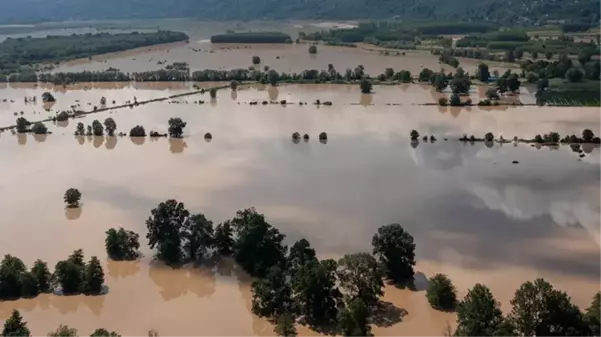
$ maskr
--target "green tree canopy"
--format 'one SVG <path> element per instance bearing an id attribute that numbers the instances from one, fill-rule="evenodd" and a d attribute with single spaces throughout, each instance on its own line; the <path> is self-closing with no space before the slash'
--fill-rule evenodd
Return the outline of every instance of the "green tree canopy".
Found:
<path id="1" fill-rule="evenodd" d="M 285 237 L 279 230 L 273 227 L 266 222 L 264 216 L 256 212 L 254 208 L 238 211 L 231 223 L 237 234 L 237 239 L 234 245 L 234 257 L 243 269 L 253 276 L 260 276 L 265 275 L 268 269 L 274 266 L 283 266 L 286 260 L 285 256 L 287 249 L 282 243 Z"/>
<path id="2" fill-rule="evenodd" d="M 492 336 L 503 321 L 503 317 L 500 305 L 495 299 L 489 288 L 481 284 L 477 284 L 471 289 L 470 289 L 462 301 L 457 304 L 457 326 L 455 336 Z"/>
<path id="3" fill-rule="evenodd" d="M 106 118 L 104 122 L 104 127 L 106 131 L 109 136 L 114 136 L 114 133 L 117 128 L 117 126 L 113 118 L 109 117 L 110 118 Z"/>
<path id="4" fill-rule="evenodd" d="M 117 230 L 112 228 L 106 231 L 105 247 L 109 257 L 114 260 L 135 260 L 139 255 L 139 236 L 137 233 L 120 228 Z"/>
<path id="5" fill-rule="evenodd" d="M 184 244 L 183 246 L 184 250 L 187 254 L 188 259 L 196 261 L 202 260 L 208 251 L 213 246 L 214 238 L 213 222 L 209 220 L 202 214 L 193 214 L 184 222 L 182 230 L 182 236 L 184 240 Z"/>
<path id="6" fill-rule="evenodd" d="M 440 310 L 454 310 L 457 303 L 456 290 L 450 279 L 445 274 L 437 274 L 429 279 L 428 287 L 426 293 L 427 300 L 433 308 Z"/>
<path id="7" fill-rule="evenodd" d="M 121 335 L 114 331 L 110 332 L 107 330 L 103 328 L 98 328 L 100 329 L 96 329 L 90 336 L 91 337 L 121 337 Z"/>
<path id="8" fill-rule="evenodd" d="M 297 337 L 297 331 L 295 327 L 295 321 L 293 316 L 289 313 L 285 313 L 279 316 L 278 316 L 276 320 L 276 324 L 274 330 L 277 336 L 286 337 Z"/>
<path id="9" fill-rule="evenodd" d="M 73 188 L 69 188 L 65 193 L 64 197 L 64 201 L 67 205 L 67 207 L 72 208 L 80 207 L 79 206 L 79 202 L 81 198 L 81 192 L 77 189 Z"/>
<path id="10" fill-rule="evenodd" d="M 315 259 L 311 259 L 301 265 L 296 271 L 292 278 L 292 287 L 296 306 L 299 313 L 310 325 L 330 325 L 336 322 L 338 310 L 338 308 L 342 303 L 342 295 L 336 284 L 336 262 L 332 260 L 328 260 L 320 262 Z"/>
<path id="11" fill-rule="evenodd" d="M 372 88 L 372 84 L 370 80 L 366 78 L 363 78 L 360 83 L 361 92 L 364 94 L 368 94 L 371 93 Z"/>
<path id="12" fill-rule="evenodd" d="M 413 279 L 414 272 L 413 267 L 415 264 L 415 245 L 413 237 L 398 224 L 390 224 L 380 227 L 372 239 L 373 253 L 385 267 L 386 272 L 388 277 L 395 282 L 401 282 Z M 413 138 L 413 134 L 410 136 Z"/>
<path id="13" fill-rule="evenodd" d="M 373 256 L 367 253 L 357 253 L 353 254 L 348 254 L 344 256 L 338 261 L 337 274 L 339 280 L 339 284 L 345 294 L 352 298 L 359 298 L 366 304 L 370 306 L 374 305 L 378 303 L 379 297 L 383 295 L 383 274 L 377 262 Z"/>
<path id="14" fill-rule="evenodd" d="M 371 332 L 371 328 L 369 324 L 370 311 L 366 303 L 359 298 L 353 298 L 344 309 L 340 311 L 338 319 L 340 329 L 343 336 L 372 336 Z"/>
<path id="15" fill-rule="evenodd" d="M 37 282 L 40 292 L 45 293 L 51 291 L 51 283 L 52 275 L 49 270 L 46 262 L 38 259 L 34 262 L 34 266 L 32 267 L 31 272 L 36 278 Z"/>
<path id="16" fill-rule="evenodd" d="M 77 337 L 77 329 L 71 328 L 66 325 L 61 324 L 56 330 L 48 333 L 48 337 Z"/>
<path id="17" fill-rule="evenodd" d="M 594 296 L 592 302 L 590 306 L 586 311 L 585 318 L 588 324 L 590 331 L 593 336 L 601 336 L 601 292 L 597 292 Z"/>
<path id="18" fill-rule="evenodd" d="M 188 219 L 190 215 L 189 211 L 185 208 L 184 204 L 175 200 L 171 199 L 159 204 L 155 209 L 151 210 L 151 215 L 146 222 L 148 231 L 147 236 L 151 250 L 157 248 L 157 258 L 169 264 L 176 264 L 180 262 L 182 257 L 182 242 L 180 234 L 183 225 Z"/>
<path id="19" fill-rule="evenodd" d="M 233 238 L 233 230 L 231 226 L 229 220 L 215 227 L 214 243 L 214 247 L 220 255 L 228 256 L 233 253 L 233 247 L 235 242 Z"/>
<path id="20" fill-rule="evenodd" d="M 17 310 L 13 310 L 11 315 L 4 323 L 4 327 L 2 331 L 2 336 L 16 336 L 14 337 L 30 336 L 30 331 L 27 326 L 27 322 L 23 321 L 21 314 Z"/>
<path id="21" fill-rule="evenodd" d="M 293 307 L 292 292 L 290 285 L 287 281 L 287 276 L 281 268 L 277 265 L 270 268 L 266 273 L 265 277 L 253 282 L 251 286 L 252 295 L 252 312 L 259 317 L 269 317 L 267 318 L 277 317 L 291 311 Z"/>
<path id="22" fill-rule="evenodd" d="M 294 275 L 297 270 L 302 266 L 312 261 L 317 261 L 315 250 L 311 246 L 309 242 L 305 239 L 301 239 L 293 244 L 290 250 L 289 254 L 287 258 L 288 269 L 290 270 L 291 275 Z"/>
<path id="23" fill-rule="evenodd" d="M 181 138 L 183 133 L 183 129 L 186 127 L 187 123 L 183 122 L 181 118 L 175 117 L 177 118 L 170 118 L 168 122 L 169 126 L 168 131 L 170 137 L 177 138 Z"/>
<path id="24" fill-rule="evenodd" d="M 538 279 L 533 282 L 528 281 L 522 284 L 511 301 L 513 308 L 510 316 L 516 326 L 517 332 L 522 335 L 529 336 L 578 336 L 587 335 L 588 331 L 581 312 L 578 307 L 571 303 L 570 297 L 564 292 L 553 289 L 552 285 L 547 282 L 543 279 Z"/>

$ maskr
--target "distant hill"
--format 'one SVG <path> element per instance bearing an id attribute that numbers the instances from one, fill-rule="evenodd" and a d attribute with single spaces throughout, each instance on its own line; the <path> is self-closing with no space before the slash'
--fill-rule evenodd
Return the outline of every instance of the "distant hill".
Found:
<path id="1" fill-rule="evenodd" d="M 48 21 L 119 19 L 130 19 L 191 17 L 206 20 L 323 19 L 378 19 L 395 18 L 409 20 L 443 20 L 502 23 L 507 25 L 538 23 L 550 20 L 561 20 L 598 24 L 600 0 L 457 0 L 451 1 L 429 0 L 241 0 L 49 0 L 0 0 L 0 24 L 7 24 Z"/>

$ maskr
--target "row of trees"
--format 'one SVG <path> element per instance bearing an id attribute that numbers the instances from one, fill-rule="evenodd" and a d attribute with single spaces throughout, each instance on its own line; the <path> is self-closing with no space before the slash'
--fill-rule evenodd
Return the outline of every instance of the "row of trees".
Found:
<path id="1" fill-rule="evenodd" d="M 104 279 L 104 273 L 97 257 L 93 257 L 85 264 L 82 250 L 77 250 L 66 260 L 56 263 L 54 274 L 50 272 L 46 263 L 40 260 L 36 260 L 32 268 L 28 271 L 24 263 L 19 258 L 6 254 L 0 265 L 0 299 L 12 299 L 24 297 L 34 297 L 41 293 L 46 293 L 55 290 L 61 290 L 63 294 L 75 294 L 84 293 L 92 295 L 102 294 Z"/>
<path id="2" fill-rule="evenodd" d="M 579 56 L 579 64 L 575 64 L 567 55 L 563 54 L 555 61 L 539 60 L 534 62 L 530 60 L 523 62 L 520 66 L 525 73 L 529 77 L 534 75 L 539 78 L 565 78 L 571 82 L 578 82 L 584 79 L 599 80 L 601 72 L 601 64 L 599 60 L 592 60 L 590 54 L 582 55 Z"/>
<path id="3" fill-rule="evenodd" d="M 500 303 L 495 299 L 490 289 L 482 284 L 477 284 L 471 289 L 467 293 L 461 301 L 457 301 L 455 288 L 447 277 L 441 273 L 429 279 L 429 284 L 426 295 L 432 307 L 439 310 L 452 311 L 456 310 L 457 318 L 457 326 L 454 336 L 597 336 L 601 333 L 600 326 L 601 318 L 600 309 L 601 305 L 599 292 L 594 295 L 591 305 L 583 313 L 577 306 L 572 303 L 570 298 L 565 292 L 554 289 L 552 285 L 543 279 L 525 282 L 517 289 L 511 302 L 512 308 L 510 313 L 504 315 L 500 307 Z"/>
<path id="4" fill-rule="evenodd" d="M 31 333 L 19 311 L 13 310 L 11 315 L 4 323 L 4 325 L 1 336 L 17 336 L 22 337 L 27 336 L 31 336 Z M 59 325 L 59 327 L 54 331 L 48 333 L 48 336 L 55 337 L 77 337 L 78 335 L 77 329 L 70 328 L 65 325 Z M 90 337 L 120 337 L 119 333 L 112 331 L 110 332 L 103 328 L 99 328 L 90 334 Z"/>
<path id="5" fill-rule="evenodd" d="M 103 136 L 105 133 L 109 136 L 114 136 L 116 131 L 117 127 L 116 123 L 113 118 L 109 117 L 105 119 L 104 123 L 100 123 L 98 120 L 94 120 L 91 125 L 87 125 L 87 129 L 82 122 L 79 122 L 76 127 L 76 131 L 73 133 L 77 136 Z"/>

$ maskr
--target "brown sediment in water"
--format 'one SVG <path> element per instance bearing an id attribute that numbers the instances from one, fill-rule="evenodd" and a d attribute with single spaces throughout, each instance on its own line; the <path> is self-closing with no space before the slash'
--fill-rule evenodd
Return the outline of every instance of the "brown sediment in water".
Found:
<path id="1" fill-rule="evenodd" d="M 102 327 L 127 335 L 144 335 L 153 328 L 163 335 L 273 335 L 272 324 L 251 314 L 250 278 L 229 260 L 194 268 L 171 269 L 153 262 L 144 238 L 149 211 L 166 198 L 178 198 L 193 212 L 201 212 L 217 224 L 233 216 L 238 209 L 254 206 L 287 236 L 287 244 L 306 237 L 323 258 L 338 258 L 346 253 L 371 250 L 371 238 L 380 225 L 399 221 L 416 239 L 418 292 L 387 287 L 384 300 L 407 312 L 402 321 L 389 327 L 372 327 L 375 335 L 439 335 L 447 323 L 454 327 L 454 314 L 435 312 L 428 306 L 423 289 L 424 280 L 439 272 L 447 274 L 456 285 L 460 298 L 477 282 L 488 284 L 506 312 L 515 289 L 524 281 L 543 276 L 557 288 L 566 291 L 581 308 L 587 307 L 599 284 L 599 148 L 578 163 L 567 146 L 554 151 L 540 151 L 525 145 L 489 147 L 442 141 L 444 137 L 490 132 L 508 138 L 552 131 L 577 134 L 588 126 L 599 135 L 599 116 L 597 108 L 513 107 L 495 114 L 478 107 L 443 113 L 436 107 L 409 105 L 432 97 L 428 87 L 374 87 L 373 106 L 343 105 L 362 100 L 358 86 L 279 85 L 278 98 L 296 102 L 334 101 L 331 107 L 270 104 L 251 108 L 220 96 L 214 106 L 160 102 L 117 112 L 106 111 L 71 122 L 66 129 L 47 123 L 52 134 L 41 144 L 28 135 L 0 134 L 0 150 L 3 160 L 0 188 L 6 197 L 1 204 L 0 244 L 5 252 L 22 258 L 29 267 L 40 257 L 52 267 L 75 249 L 83 248 L 86 256 L 97 255 L 103 263 L 109 293 L 103 296 L 68 296 L 42 295 L 34 299 L 0 302 L 0 320 L 9 316 L 12 309 L 20 309 L 33 334 L 43 335 L 64 323 L 76 328 L 82 336 Z M 166 131 L 168 117 L 180 117 L 188 123 L 180 140 L 162 138 L 137 145 L 124 137 L 109 147 L 109 137 L 96 149 L 93 138 L 71 136 L 78 121 L 87 124 L 110 116 L 116 120 L 118 132 L 126 132 L 139 123 L 149 130 Z M 136 262 L 107 261 L 104 244 L 105 230 L 120 226 L 140 233 L 144 258 Z M 57 94 L 57 106 L 98 101 L 101 97 L 122 102 L 135 96 L 140 100 L 165 96 L 165 91 L 98 89 Z M 27 117 L 38 106 L 24 105 L 22 96 L 42 93 L 43 89 L 5 89 L 0 96 L 16 98 L 3 113 L 25 109 Z M 83 192 L 82 207 L 67 213 L 61 195 L 73 185 Z M 238 91 L 238 101 L 269 100 L 269 92 L 252 89 Z M 408 138 L 412 128 L 440 140 L 411 147 Z M 309 143 L 292 144 L 289 137 L 295 131 L 311 136 Z M 315 141 L 324 130 L 330 140 L 326 146 Z M 201 94 L 177 99 L 190 102 L 208 98 Z M 204 134 L 210 131 L 216 139 L 205 143 Z M 300 334 L 316 335 L 302 326 Z"/>

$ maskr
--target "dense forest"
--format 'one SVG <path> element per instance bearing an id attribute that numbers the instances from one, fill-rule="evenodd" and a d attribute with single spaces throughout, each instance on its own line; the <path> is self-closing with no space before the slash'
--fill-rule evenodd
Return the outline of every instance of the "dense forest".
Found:
<path id="1" fill-rule="evenodd" d="M 193 17 L 206 20 L 249 20 L 272 19 L 377 19 L 397 17 L 401 19 L 420 20 L 440 20 L 499 23 L 508 25 L 541 23 L 550 20 L 565 20 L 570 22 L 599 24 L 599 0 L 564 1 L 556 0 L 461 0 L 449 2 L 430 0 L 381 0 L 376 3 L 363 0 L 290 0 L 284 1 L 262 0 L 108 0 L 103 1 L 81 0 L 2 0 L 2 9 L 0 13 L 0 24 L 31 22 L 77 20 L 112 19 Z"/>
<path id="2" fill-rule="evenodd" d="M 114 52 L 151 45 L 188 40 L 190 38 L 184 33 L 160 30 L 152 33 L 141 33 L 135 32 L 131 33 L 113 34 L 104 33 L 63 36 L 49 36 L 42 38 L 8 38 L 0 44 L 0 67 L 1 73 L 6 74 L 27 70 L 27 66 L 31 66 L 37 63 L 43 63 L 65 61 L 73 59 L 89 57 L 98 54 Z"/>

